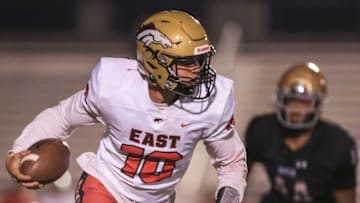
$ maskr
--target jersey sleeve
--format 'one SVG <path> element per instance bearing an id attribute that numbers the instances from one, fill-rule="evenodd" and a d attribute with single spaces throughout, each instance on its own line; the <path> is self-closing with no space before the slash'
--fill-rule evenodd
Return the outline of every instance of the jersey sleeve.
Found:
<path id="1" fill-rule="evenodd" d="M 219 181 L 215 195 L 216 196 L 221 188 L 225 187 L 229 187 L 233 188 L 238 191 L 240 201 L 243 197 L 246 185 L 247 170 L 246 159 L 246 151 L 244 145 L 241 140 L 236 131 L 234 131 L 234 134 L 223 139 L 210 142 L 204 142 L 207 151 L 210 157 L 211 164 L 216 170 Z"/>
<path id="2" fill-rule="evenodd" d="M 227 96 L 224 104 L 220 110 L 221 110 L 219 114 L 221 115 L 220 117 L 210 130 L 206 137 L 205 136 L 204 141 L 210 142 L 225 138 L 234 134 L 235 128 L 235 120 L 233 115 L 234 115 L 235 102 L 234 100 L 233 89 L 231 89 L 231 90 Z M 217 107 L 212 107 L 215 108 Z"/>
<path id="3" fill-rule="evenodd" d="M 339 163 L 337 166 L 336 171 L 335 169 L 334 179 L 332 183 L 333 189 L 334 191 L 338 190 L 351 189 L 355 189 L 356 187 L 356 169 L 358 160 L 357 155 L 357 150 L 355 140 L 354 142 L 351 138 L 351 142 L 348 145 L 344 147 L 343 153 L 339 156 L 340 158 Z"/>
<path id="4" fill-rule="evenodd" d="M 20 135 L 15 141 L 14 145 L 10 151 L 17 152 L 27 149 L 32 144 L 39 140 L 49 138 L 55 138 L 66 139 L 74 129 L 81 126 L 94 124 L 100 121 L 101 123 L 100 114 L 100 97 L 101 85 L 100 87 L 101 76 L 100 72 L 101 68 L 101 60 L 93 70 L 85 89 L 62 101 L 56 106 L 46 109 L 37 115 L 34 120 L 29 123 L 24 129 Z"/>
<path id="5" fill-rule="evenodd" d="M 99 117 L 100 113 L 100 109 L 101 101 L 100 102 L 101 94 L 101 65 L 102 65 L 101 60 L 96 64 L 96 65 L 92 71 L 91 75 L 86 85 L 84 92 L 82 103 L 86 111 L 91 117 L 95 118 Z"/>
<path id="6" fill-rule="evenodd" d="M 88 114 L 84 109 L 81 102 L 83 95 L 83 91 L 81 91 L 62 101 L 57 105 L 53 107 L 46 109 L 40 113 L 28 124 L 17 138 L 14 143 L 10 151 L 15 152 L 19 152 L 28 148 L 31 144 L 43 139 L 50 138 L 66 139 L 70 135 L 72 131 L 78 127 L 86 125 L 92 125 L 98 122 L 88 115 Z"/>

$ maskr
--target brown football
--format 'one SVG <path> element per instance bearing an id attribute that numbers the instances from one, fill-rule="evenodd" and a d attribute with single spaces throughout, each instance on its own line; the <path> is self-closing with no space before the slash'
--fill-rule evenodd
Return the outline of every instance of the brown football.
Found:
<path id="1" fill-rule="evenodd" d="M 24 157 L 21 161 L 20 166 L 20 170 L 23 174 L 30 175 L 34 181 L 38 181 L 43 184 L 47 184 L 52 182 L 62 176 L 69 167 L 70 153 L 69 147 L 67 143 L 62 140 L 58 139 L 51 138 L 38 141 L 28 148 L 32 153 Z"/>

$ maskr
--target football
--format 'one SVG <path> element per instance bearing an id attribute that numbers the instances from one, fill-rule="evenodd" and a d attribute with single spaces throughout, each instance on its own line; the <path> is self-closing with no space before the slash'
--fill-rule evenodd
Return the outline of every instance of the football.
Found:
<path id="1" fill-rule="evenodd" d="M 20 163 L 20 170 L 23 174 L 31 176 L 33 181 L 38 181 L 42 184 L 47 184 L 52 182 L 56 180 L 60 177 L 65 173 L 69 166 L 70 154 L 70 150 L 68 144 L 62 140 L 53 138 L 41 140 L 35 143 L 28 148 L 31 152 L 31 153 L 23 158 Z"/>

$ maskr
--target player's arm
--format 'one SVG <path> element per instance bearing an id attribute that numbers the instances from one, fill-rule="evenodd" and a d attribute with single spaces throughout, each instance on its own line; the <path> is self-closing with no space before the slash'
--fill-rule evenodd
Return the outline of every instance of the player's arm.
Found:
<path id="1" fill-rule="evenodd" d="M 341 155 L 341 160 L 335 172 L 334 182 L 332 183 L 334 192 L 333 192 L 336 202 L 337 203 L 356 203 L 356 178 L 357 154 L 356 145 L 354 141 L 350 145 L 346 146 L 342 146 L 345 151 Z"/>
<path id="2" fill-rule="evenodd" d="M 92 124 L 96 122 L 85 110 L 82 103 L 83 92 L 81 91 L 67 99 L 62 101 L 56 106 L 47 109 L 42 112 L 31 122 L 27 125 L 15 142 L 5 159 L 5 165 L 10 175 L 25 187 L 33 189 L 42 186 L 35 182 L 31 182 L 31 177 L 21 174 L 19 170 L 20 160 L 30 153 L 26 150 L 34 142 L 47 138 L 57 138 L 64 139 L 68 137 L 72 130 L 82 125 Z"/>
<path id="3" fill-rule="evenodd" d="M 50 138 L 54 138 L 65 139 L 70 136 L 71 132 L 78 127 L 85 125 L 89 125 L 93 124 L 97 122 L 94 118 L 89 115 L 82 104 L 84 92 L 80 90 L 79 92 L 68 98 L 62 101 L 57 105 L 53 107 L 46 109 L 36 116 L 35 119 L 28 124 L 21 133 L 19 137 L 15 140 L 14 144 L 11 150 L 13 152 L 19 152 L 23 150 L 28 148 L 31 144 L 43 139 Z"/>
<path id="4" fill-rule="evenodd" d="M 204 142 L 212 163 L 216 171 L 218 176 L 219 182 L 218 188 L 216 194 L 216 203 L 238 203 L 242 201 L 244 192 L 246 185 L 247 168 L 246 161 L 246 152 L 243 144 L 234 129 L 225 138 L 211 142 Z"/>
<path id="5" fill-rule="evenodd" d="M 244 192 L 246 185 L 247 168 L 246 159 L 246 151 L 244 146 L 238 135 L 234 126 L 236 124 L 233 116 L 235 104 L 233 93 L 233 89 L 227 93 L 227 97 L 226 101 L 221 108 L 217 108 L 217 113 L 221 113 L 220 117 L 216 118 L 215 123 L 208 129 L 209 131 L 205 132 L 204 143 L 207 151 L 210 157 L 210 160 L 217 173 L 218 179 L 219 181 L 215 196 L 217 203 L 238 203 L 242 201 Z"/>
<path id="6" fill-rule="evenodd" d="M 101 74 L 102 66 L 101 60 L 93 70 L 86 89 L 77 93 L 70 97 L 62 101 L 57 105 L 41 112 L 32 122 L 28 124 L 17 139 L 6 157 L 5 165 L 10 175 L 24 186 L 30 188 L 35 188 L 39 186 L 38 183 L 29 181 L 29 177 L 21 174 L 19 170 L 20 160 L 28 153 L 25 149 L 31 146 L 31 144 L 43 139 L 52 138 L 64 139 L 70 136 L 71 132 L 78 127 L 85 125 L 91 125 L 98 122 L 99 110 L 101 104 L 100 95 L 101 83 Z"/>

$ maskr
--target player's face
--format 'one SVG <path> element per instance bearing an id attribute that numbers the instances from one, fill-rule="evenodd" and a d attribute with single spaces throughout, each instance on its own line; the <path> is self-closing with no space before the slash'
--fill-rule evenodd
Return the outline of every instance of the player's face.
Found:
<path id="1" fill-rule="evenodd" d="M 190 86 L 194 83 L 196 83 L 198 82 L 200 78 L 200 74 L 201 68 L 199 62 L 195 60 L 187 60 L 182 63 L 178 63 L 178 64 L 173 66 L 173 71 L 176 72 L 178 77 L 183 84 Z"/>
<path id="2" fill-rule="evenodd" d="M 315 105 L 314 106 L 314 101 L 310 98 L 286 98 L 285 101 L 285 107 L 288 113 L 289 119 L 292 123 L 299 123 L 304 121 L 307 114 L 310 112 L 314 111 Z"/>
<path id="3" fill-rule="evenodd" d="M 176 94 L 195 99 L 204 99 L 210 96 L 214 89 L 215 84 L 216 72 L 212 69 L 210 65 L 211 57 L 213 53 L 209 52 L 204 54 L 192 56 L 184 57 L 177 57 L 172 60 L 170 69 L 169 71 L 169 66 L 167 69 L 169 73 L 169 78 L 170 84 L 175 83 L 176 87 L 172 91 Z"/>

